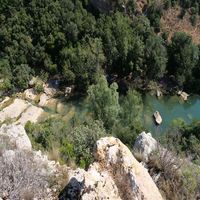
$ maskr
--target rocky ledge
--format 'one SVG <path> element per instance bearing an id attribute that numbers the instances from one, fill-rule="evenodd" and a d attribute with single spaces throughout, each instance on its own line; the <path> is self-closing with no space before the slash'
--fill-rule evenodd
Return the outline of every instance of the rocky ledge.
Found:
<path id="1" fill-rule="evenodd" d="M 133 155 L 130 151 L 119 139 L 112 137 L 106 137 L 97 141 L 96 149 L 95 154 L 96 161 L 91 165 L 87 171 L 82 169 L 72 170 L 69 171 L 69 183 L 60 195 L 61 200 L 69 199 L 70 200 L 74 199 L 91 200 L 99 199 L 122 200 L 120 199 L 129 200 L 158 200 L 163 199 L 158 189 L 150 176 L 145 168 L 135 159 Z"/>
<path id="2" fill-rule="evenodd" d="M 162 197 L 153 180 L 146 169 L 135 158 L 131 152 L 119 139 L 112 137 L 105 137 L 97 141 L 94 156 L 95 154 L 95 162 L 91 164 L 88 170 L 80 169 L 73 170 L 65 165 L 61 166 L 58 162 L 48 160 L 47 156 L 41 154 L 41 152 L 32 150 L 31 143 L 22 125 L 13 124 L 9 125 L 4 124 L 0 129 L 0 199 L 25 199 L 28 197 L 32 197 L 28 199 L 40 199 L 81 200 L 109 199 L 112 200 L 161 200 Z M 143 150 L 148 153 L 151 150 Z M 65 187 L 61 192 L 64 184 Z"/>

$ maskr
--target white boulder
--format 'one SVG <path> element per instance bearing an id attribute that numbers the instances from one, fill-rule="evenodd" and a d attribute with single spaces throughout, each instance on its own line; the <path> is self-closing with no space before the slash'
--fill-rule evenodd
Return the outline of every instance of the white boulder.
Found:
<path id="1" fill-rule="evenodd" d="M 162 122 L 162 118 L 159 112 L 157 111 L 153 114 L 156 124 L 160 125 Z"/>
<path id="2" fill-rule="evenodd" d="M 36 91 L 32 88 L 28 89 L 27 88 L 24 92 L 25 99 L 33 101 L 35 100 L 37 96 Z"/>
<path id="3" fill-rule="evenodd" d="M 158 144 L 156 140 L 152 137 L 151 133 L 147 133 L 143 132 L 136 138 L 136 140 L 133 147 L 133 151 L 137 151 L 138 153 L 142 155 L 142 158 L 145 160 L 143 161 L 148 161 L 148 158 L 150 154 L 158 148 Z"/>
<path id="4" fill-rule="evenodd" d="M 3 124 L 0 129 L 0 134 L 1 138 L 3 136 L 8 138 L 9 139 L 9 143 L 17 149 L 24 150 L 29 150 L 29 152 L 32 148 L 31 143 L 27 135 L 23 126 L 21 125 L 16 125 L 12 124 L 8 125 Z"/>

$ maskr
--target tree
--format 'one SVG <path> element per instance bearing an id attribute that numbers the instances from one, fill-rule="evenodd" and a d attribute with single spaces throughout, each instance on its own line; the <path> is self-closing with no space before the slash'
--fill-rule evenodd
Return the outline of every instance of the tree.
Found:
<path id="1" fill-rule="evenodd" d="M 79 87 L 77 88 L 83 90 L 81 91 L 86 91 L 89 85 L 93 83 L 94 83 L 94 79 L 95 75 L 99 70 L 105 61 L 105 57 L 102 49 L 102 45 L 101 41 L 97 38 L 93 39 L 89 38 L 81 42 L 83 43 L 78 43 L 77 47 L 65 48 L 62 50 L 61 55 L 62 60 L 63 64 L 62 67 L 63 73 L 65 80 L 69 83 L 75 83 Z"/>
<path id="2" fill-rule="evenodd" d="M 101 75 L 99 79 L 97 80 L 97 84 L 93 85 L 90 86 L 88 90 L 88 99 L 91 110 L 93 112 L 94 118 L 103 121 L 106 128 L 111 128 L 115 122 L 117 118 L 119 111 L 120 108 L 118 100 L 119 99 L 119 95 L 117 91 L 118 87 L 116 83 L 111 84 L 110 88 L 105 77 Z"/>
<path id="3" fill-rule="evenodd" d="M 132 89 L 129 89 L 127 94 L 122 100 L 120 104 L 121 105 L 119 118 L 118 123 L 114 126 L 112 131 L 114 135 L 119 138 L 122 142 L 131 147 L 138 134 L 142 131 L 142 127 L 141 118 L 143 110 L 143 105 L 141 95 L 136 91 Z"/>
<path id="4" fill-rule="evenodd" d="M 11 88 L 12 73 L 10 67 L 9 61 L 6 59 L 0 59 L 0 81 L 1 79 L 0 84 L 0 89 L 1 91 L 5 91 Z"/>
<path id="5" fill-rule="evenodd" d="M 131 20 L 126 16 L 119 12 L 117 12 L 109 16 L 105 16 L 103 15 L 98 21 L 98 34 L 102 39 L 104 49 L 106 57 L 107 57 L 107 62 L 109 69 L 109 71 L 113 71 L 122 73 L 126 70 L 125 69 L 127 62 L 127 58 L 129 51 L 132 46 L 131 45 L 132 36 L 133 32 L 130 25 L 131 24 Z"/>
<path id="6" fill-rule="evenodd" d="M 159 36 L 154 35 L 150 35 L 146 41 L 145 50 L 146 70 L 145 68 L 146 73 L 145 74 L 147 78 L 152 79 L 156 79 L 161 78 L 164 74 L 166 69 L 167 57 L 167 52 L 162 40 Z"/>
<path id="7" fill-rule="evenodd" d="M 17 65 L 13 71 L 13 73 L 14 79 L 13 77 L 14 85 L 15 85 L 17 89 L 24 89 L 28 87 L 28 84 L 31 78 L 31 69 L 28 65 L 24 64 L 20 64 L 22 65 Z"/>
<path id="8" fill-rule="evenodd" d="M 82 165 L 83 168 L 88 167 L 91 162 L 92 161 L 94 148 L 97 140 L 106 135 L 105 129 L 104 128 L 102 122 L 98 121 L 94 121 L 92 120 L 85 124 L 75 127 L 70 136 L 70 140 L 73 145 L 75 154 L 76 156 L 76 160 L 79 165 Z"/>
<path id="9" fill-rule="evenodd" d="M 177 34 L 176 32 L 172 38 L 172 41 L 170 45 L 169 51 L 170 57 L 170 62 L 168 68 L 169 73 L 173 74 L 176 78 L 177 81 L 180 86 L 184 86 L 183 85 L 187 79 L 192 79 L 192 71 L 196 65 L 198 61 L 199 57 L 198 53 L 199 51 L 197 46 L 192 43 L 192 38 L 185 33 L 179 32 Z"/>
<path id="10" fill-rule="evenodd" d="M 147 8 L 147 16 L 149 19 L 152 26 L 154 27 L 155 31 L 159 32 L 160 28 L 160 19 L 162 15 L 163 11 L 163 9 L 160 3 L 154 2 Z"/>
<path id="11" fill-rule="evenodd" d="M 127 94 L 124 98 L 121 105 L 121 112 L 120 116 L 121 120 L 119 121 L 122 121 L 124 125 L 133 126 L 134 126 L 134 124 L 141 121 L 141 118 L 143 110 L 143 105 L 141 95 L 136 91 L 132 89 L 129 89 Z"/>

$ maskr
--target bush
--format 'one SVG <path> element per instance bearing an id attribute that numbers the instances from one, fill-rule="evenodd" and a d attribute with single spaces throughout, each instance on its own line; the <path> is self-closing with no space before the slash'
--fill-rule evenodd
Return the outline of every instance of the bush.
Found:
<path id="1" fill-rule="evenodd" d="M 59 119 L 51 118 L 39 124 L 35 124 L 28 122 L 25 127 L 26 131 L 30 138 L 33 146 L 36 149 L 40 149 L 44 151 L 48 151 L 50 158 L 60 161 L 61 163 L 65 163 L 73 165 L 75 161 L 75 163 L 80 166 L 84 168 L 90 164 L 93 159 L 93 149 L 98 139 L 106 135 L 102 122 L 92 120 L 80 125 L 73 127 L 67 126 L 65 122 Z"/>
<path id="2" fill-rule="evenodd" d="M 26 200 L 35 198 L 40 199 L 51 198 L 51 194 L 46 191 L 49 186 L 49 180 L 52 175 L 48 174 L 48 170 L 44 164 L 40 162 L 36 162 L 32 153 L 24 152 L 15 150 L 17 151 L 7 151 L 9 155 L 0 156 L 0 198 L 7 199 L 13 199 L 17 200 L 24 199 Z"/>

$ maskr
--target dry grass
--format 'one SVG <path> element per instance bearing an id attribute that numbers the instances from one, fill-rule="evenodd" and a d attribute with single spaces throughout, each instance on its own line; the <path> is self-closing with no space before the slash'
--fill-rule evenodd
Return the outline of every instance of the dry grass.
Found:
<path id="1" fill-rule="evenodd" d="M 191 22 L 190 21 L 190 15 L 187 11 L 182 20 L 180 17 L 181 9 L 179 6 L 175 6 L 175 7 L 169 9 L 165 11 L 163 16 L 161 19 L 161 30 L 169 33 L 169 37 L 168 39 L 170 40 L 174 33 L 177 32 L 184 32 L 191 36 L 192 36 L 193 42 L 197 44 L 200 44 L 200 18 L 198 15 L 197 18 L 197 22 L 198 22 L 196 26 L 192 26 Z"/>
<path id="2" fill-rule="evenodd" d="M 14 200 L 26 199 L 26 200 L 35 198 L 40 199 L 44 199 L 50 195 L 47 190 L 49 184 L 48 180 L 50 175 L 45 169 L 42 163 L 35 163 L 33 159 L 33 154 L 30 152 L 23 152 L 15 150 L 15 153 L 10 156 L 5 155 L 0 157 L 0 197 L 7 199 L 16 199 Z"/>
<path id="3" fill-rule="evenodd" d="M 156 151 L 151 157 L 150 155 L 149 162 L 147 163 L 149 170 L 149 172 L 152 177 L 156 183 L 162 194 L 166 199 L 171 200 L 196 200 L 200 194 L 200 173 L 199 175 L 200 170 L 199 166 L 196 166 L 191 163 L 187 162 L 189 161 L 179 159 L 176 155 L 174 155 L 169 151 L 165 149 L 165 150 L 158 149 L 157 153 Z"/>

